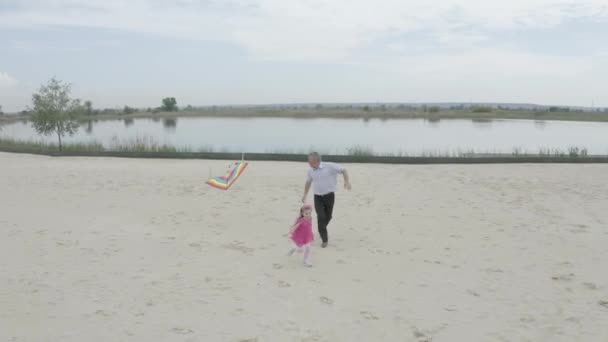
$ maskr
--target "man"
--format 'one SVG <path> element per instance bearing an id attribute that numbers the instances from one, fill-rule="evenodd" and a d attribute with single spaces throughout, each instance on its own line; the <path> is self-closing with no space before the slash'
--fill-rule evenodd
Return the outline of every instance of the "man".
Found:
<path id="1" fill-rule="evenodd" d="M 308 162 L 311 167 L 308 172 L 302 202 L 305 202 L 311 186 L 313 184 L 314 200 L 314 205 L 317 216 L 318 226 L 318 230 L 322 240 L 322 248 L 327 247 L 328 241 L 328 236 L 327 227 L 332 218 L 333 207 L 335 200 L 335 193 L 337 186 L 337 175 L 342 173 L 344 180 L 344 188 L 351 191 L 351 186 L 347 170 L 339 164 L 321 161 L 321 156 L 316 152 L 311 152 L 308 157 Z"/>

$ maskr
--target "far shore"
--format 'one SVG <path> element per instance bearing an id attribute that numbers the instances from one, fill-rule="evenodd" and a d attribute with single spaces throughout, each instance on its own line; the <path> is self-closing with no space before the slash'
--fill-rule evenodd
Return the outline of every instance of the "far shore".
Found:
<path id="1" fill-rule="evenodd" d="M 485 121 L 501 119 L 568 121 L 608 122 L 608 113 L 600 112 L 562 111 L 558 112 L 544 111 L 522 111 L 493 109 L 486 111 L 477 111 L 469 109 L 461 110 L 449 110 L 429 111 L 393 108 L 378 108 L 374 107 L 367 110 L 360 108 L 347 109 L 343 108 L 302 109 L 276 108 L 242 108 L 219 107 L 189 110 L 185 109 L 176 112 L 148 111 L 139 111 L 128 114 L 122 112 L 102 113 L 81 116 L 82 121 L 95 120 L 120 120 L 130 118 L 185 118 L 196 117 L 219 118 L 284 118 L 317 119 L 325 118 L 338 119 L 379 119 L 383 120 L 394 119 L 422 119 L 433 120 L 466 119 L 478 121 Z M 14 122 L 28 119 L 30 114 L 12 115 L 6 115 L 0 116 L 0 122 Z"/>

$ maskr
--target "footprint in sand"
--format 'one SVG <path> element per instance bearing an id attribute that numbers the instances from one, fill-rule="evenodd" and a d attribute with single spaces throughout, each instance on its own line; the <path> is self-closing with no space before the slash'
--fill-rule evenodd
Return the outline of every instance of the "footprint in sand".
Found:
<path id="1" fill-rule="evenodd" d="M 607 309 L 608 309 L 608 301 L 602 300 L 598 302 L 599 305 Z"/>
<path id="2" fill-rule="evenodd" d="M 577 228 L 573 229 L 570 229 L 570 232 L 574 234 L 580 234 L 587 233 L 587 230 L 584 228 Z"/>
<path id="3" fill-rule="evenodd" d="M 433 339 L 422 332 L 415 328 L 414 327 L 412 334 L 413 332 L 413 336 L 417 339 L 418 342 L 431 342 L 432 340 Z"/>
<path id="4" fill-rule="evenodd" d="M 305 337 L 304 336 L 301 340 L 301 342 L 314 342 L 321 341 L 322 337 L 321 335 L 317 333 L 313 333 L 312 335 Z"/>
<path id="5" fill-rule="evenodd" d="M 189 246 L 196 249 L 200 252 L 204 251 L 203 250 L 203 248 L 201 244 L 196 242 L 192 243 L 190 243 Z"/>
<path id="6" fill-rule="evenodd" d="M 245 246 L 243 242 L 235 240 L 229 244 L 223 245 L 224 248 L 241 252 L 242 253 L 247 255 L 251 255 L 255 250 L 255 249 Z"/>
<path id="7" fill-rule="evenodd" d="M 281 269 L 284 267 L 280 264 L 274 263 L 273 266 L 273 268 L 279 270 L 277 269 Z"/>
<path id="8" fill-rule="evenodd" d="M 97 315 L 107 317 L 112 316 L 112 314 L 107 312 L 103 310 L 98 310 L 94 313 Z"/>
<path id="9" fill-rule="evenodd" d="M 360 313 L 365 319 L 370 320 L 379 320 L 379 317 L 375 316 L 373 313 L 366 311 L 361 311 Z"/>
<path id="10" fill-rule="evenodd" d="M 319 298 L 322 303 L 329 305 L 331 305 L 335 302 L 333 300 L 327 297 L 323 296 Z"/>
<path id="11" fill-rule="evenodd" d="M 570 281 L 573 279 L 574 275 L 575 274 L 571 273 L 569 274 L 559 275 L 551 277 L 552 280 L 557 281 Z"/>
<path id="12" fill-rule="evenodd" d="M 533 317 L 529 316 L 525 317 L 520 318 L 520 322 L 525 323 L 533 323 L 537 320 Z"/>
<path id="13" fill-rule="evenodd" d="M 258 342 L 258 339 L 256 338 L 250 338 L 248 339 L 242 339 L 238 341 L 240 342 Z"/>
<path id="14" fill-rule="evenodd" d="M 502 269 L 496 268 L 487 268 L 482 271 L 484 271 L 488 273 L 503 273 Z"/>
<path id="15" fill-rule="evenodd" d="M 171 330 L 172 332 L 184 335 L 191 334 L 195 332 L 192 329 L 180 327 L 176 327 Z"/>
<path id="16" fill-rule="evenodd" d="M 278 286 L 282 288 L 292 287 L 291 286 L 289 283 L 282 280 L 279 280 L 278 282 Z"/>
<path id="17" fill-rule="evenodd" d="M 467 293 L 476 297 L 480 297 L 480 294 L 477 292 L 473 290 L 467 290 Z"/>
<path id="18" fill-rule="evenodd" d="M 583 282 L 583 287 L 584 285 L 587 289 L 592 290 L 597 290 L 598 287 L 594 283 L 586 282 L 584 284 Z"/>

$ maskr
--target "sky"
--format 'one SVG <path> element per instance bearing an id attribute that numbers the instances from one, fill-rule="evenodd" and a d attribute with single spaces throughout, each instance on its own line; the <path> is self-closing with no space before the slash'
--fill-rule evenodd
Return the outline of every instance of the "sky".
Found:
<path id="1" fill-rule="evenodd" d="M 92 101 L 96 108 L 160 107 L 162 97 L 176 97 L 179 105 L 220 105 L 284 103 L 370 102 L 498 102 L 608 107 L 608 0 L 331 0 L 169 0 L 0 0 L 0 104 L 5 111 L 19 111 L 31 106 L 31 94 L 52 77 L 71 83 L 73 97 Z"/>

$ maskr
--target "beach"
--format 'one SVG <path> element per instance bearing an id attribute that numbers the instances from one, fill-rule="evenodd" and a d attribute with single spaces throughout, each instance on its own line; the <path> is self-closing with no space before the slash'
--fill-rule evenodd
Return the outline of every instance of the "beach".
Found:
<path id="1" fill-rule="evenodd" d="M 302 255 L 286 256 L 291 245 L 286 235 L 298 212 L 307 169 L 307 163 L 252 162 L 228 192 L 205 185 L 206 178 L 225 174 L 230 161 L 96 158 L 57 158 L 0 152 L 0 341 L 332 341 L 608 341 L 608 164 L 413 165 L 347 164 L 354 190 L 338 190 L 333 221 L 329 224 L 330 247 L 321 250 L 316 228 L 311 268 L 302 266 Z"/>

